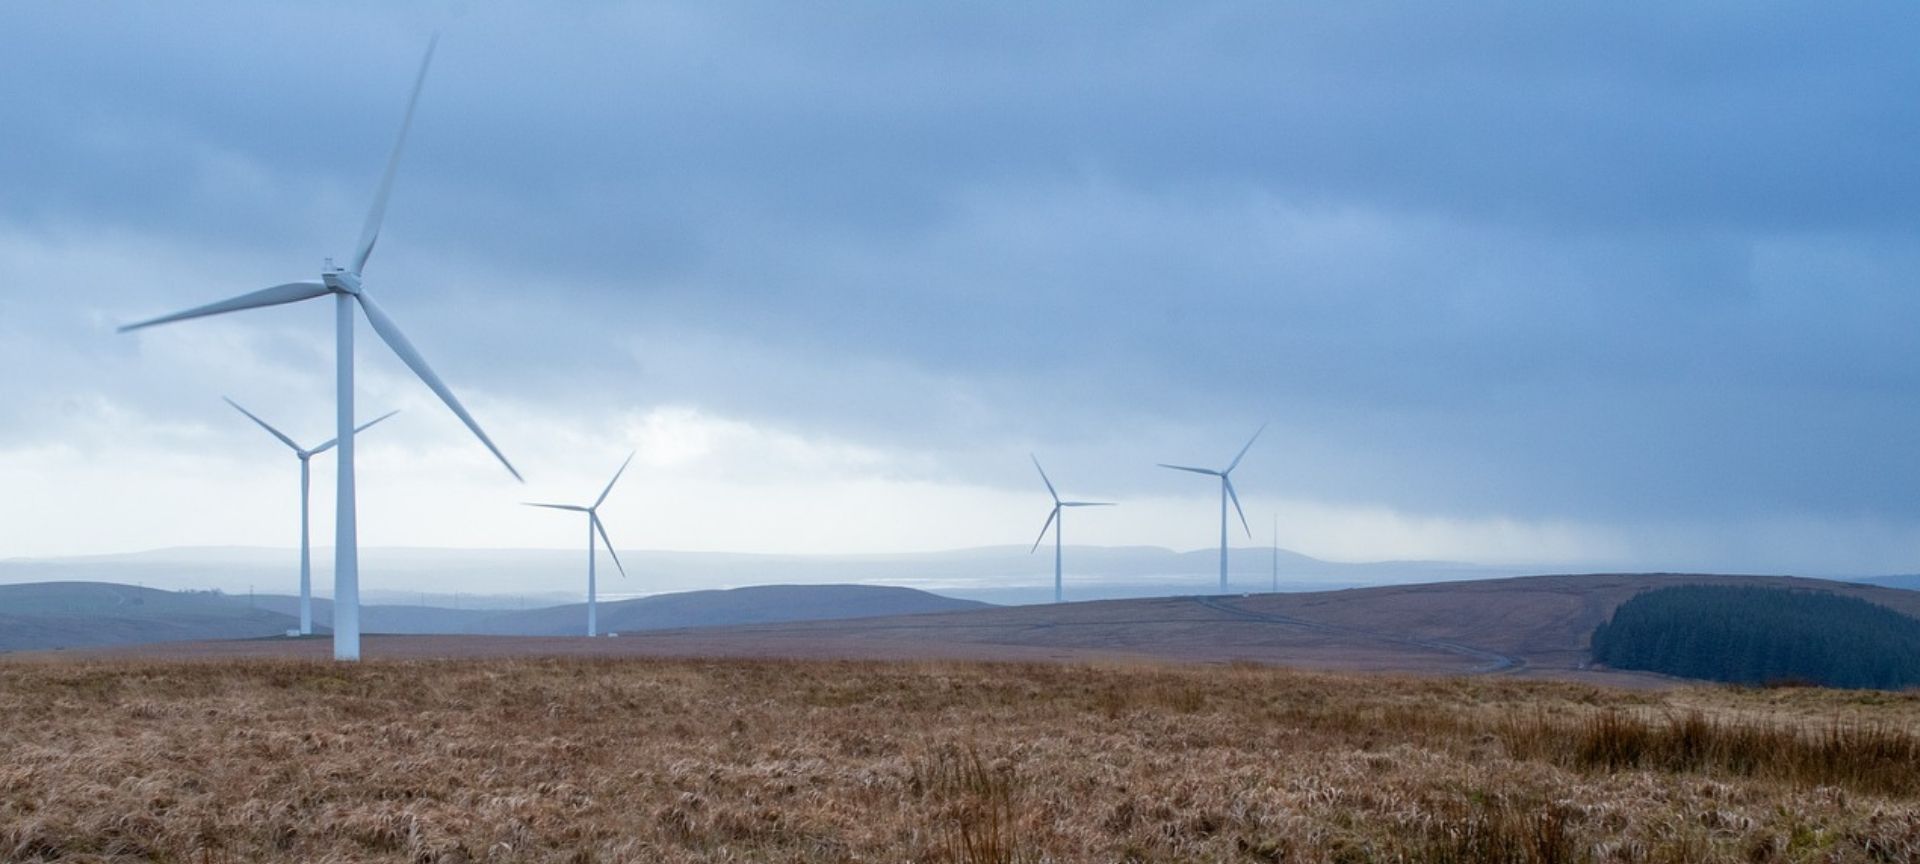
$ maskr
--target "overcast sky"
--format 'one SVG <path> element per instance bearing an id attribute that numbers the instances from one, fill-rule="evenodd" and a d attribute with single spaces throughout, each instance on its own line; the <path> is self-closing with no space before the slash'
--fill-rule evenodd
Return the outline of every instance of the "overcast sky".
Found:
<path id="1" fill-rule="evenodd" d="M 578 520 L 517 506 L 518 500 L 589 500 L 630 449 L 640 453 L 605 514 L 616 541 L 635 548 L 813 552 L 900 551 L 1030 542 L 1049 506 L 1027 454 L 1037 452 L 1065 493 L 1122 501 L 1116 510 L 1076 514 L 1067 542 L 1206 548 L 1217 538 L 1217 486 L 1152 463 L 1224 464 L 1261 422 L 1272 422 L 1235 477 L 1262 545 L 1277 515 L 1282 545 L 1337 560 L 1432 558 L 1548 566 L 1854 573 L 1920 570 L 1920 172 L 1920 20 L 1909 3 L 961 4 L 114 4 L 10 4 L 0 15 L 0 382 L 0 557 L 80 554 L 202 544 L 293 545 L 297 462 L 218 399 L 228 394 L 309 444 L 331 436 L 332 309 L 320 301 L 116 336 L 114 325 L 317 273 L 326 257 L 348 258 L 429 35 L 442 34 L 367 284 L 528 479 L 518 485 L 361 324 L 361 413 L 404 409 L 361 444 L 362 543 L 472 547 L 578 545 Z M 316 536 L 331 537 L 331 463 L 315 487 Z"/>

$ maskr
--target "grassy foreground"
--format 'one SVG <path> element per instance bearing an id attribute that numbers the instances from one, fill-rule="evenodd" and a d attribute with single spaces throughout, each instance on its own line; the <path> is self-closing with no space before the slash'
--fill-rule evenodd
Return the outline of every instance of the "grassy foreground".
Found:
<path id="1" fill-rule="evenodd" d="M 1920 696 L 1806 690 L 1626 692 L 1495 679 L 1435 680 L 1313 675 L 1252 667 L 1116 668 L 1028 665 L 525 660 L 329 665 L 296 662 L 0 664 L 0 860 L 311 861 L 1138 861 L 1724 862 L 1920 860 Z"/>

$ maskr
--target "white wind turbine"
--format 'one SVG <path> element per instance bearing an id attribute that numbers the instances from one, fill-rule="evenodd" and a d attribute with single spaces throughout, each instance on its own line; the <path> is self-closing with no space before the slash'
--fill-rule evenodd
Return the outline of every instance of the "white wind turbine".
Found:
<path id="1" fill-rule="evenodd" d="M 397 326 L 362 287 L 361 274 L 375 246 L 397 166 L 434 49 L 434 42 L 430 42 L 410 96 L 399 134 L 379 184 L 349 268 L 338 268 L 328 259 L 318 282 L 296 282 L 279 285 L 120 328 L 121 332 L 171 322 L 255 308 L 292 303 L 331 295 L 335 298 L 338 463 L 335 531 L 334 658 L 345 662 L 360 659 L 357 529 L 354 484 L 353 399 L 354 308 L 357 303 L 374 331 L 483 443 L 517 480 L 521 477 Z"/>
<path id="2" fill-rule="evenodd" d="M 1271 593 L 1278 593 L 1278 554 L 1279 550 L 1278 539 L 1278 515 L 1274 514 L 1273 539 L 1271 555 L 1272 559 L 1272 572 Z"/>
<path id="3" fill-rule="evenodd" d="M 1061 529 L 1063 522 L 1062 508 L 1072 507 L 1116 506 L 1110 502 L 1063 501 L 1059 497 L 1055 489 L 1035 456 L 1030 455 L 1047 488 L 1054 504 L 1049 516 L 1030 551 L 1036 551 L 1039 544 L 1045 537 L 1051 527 L 1056 541 L 1054 575 L 1054 603 L 1063 603 L 1062 564 L 1062 548 Z"/>
<path id="4" fill-rule="evenodd" d="M 588 566 L 587 637 L 597 636 L 597 596 L 596 563 L 597 559 L 596 534 L 604 541 L 622 577 L 627 576 L 612 543 L 597 515 L 597 509 L 605 500 L 619 478 L 634 456 L 630 454 L 593 504 L 588 506 L 525 502 L 527 506 L 586 513 L 589 517 L 588 528 Z"/>
<path id="5" fill-rule="evenodd" d="M 339 439 L 331 439 L 311 449 L 302 448 L 289 437 L 227 397 L 222 397 L 228 404 L 260 426 L 294 451 L 300 463 L 300 574 L 299 631 L 301 635 L 312 635 L 311 577 L 309 519 L 310 458 L 333 448 Z M 395 410 L 355 427 L 355 435 L 399 412 Z"/>
<path id="6" fill-rule="evenodd" d="M 1228 531 L 1227 508 L 1229 499 L 1238 514 L 1249 537 L 1251 533 L 1236 493 L 1230 479 L 1230 475 L 1265 428 L 1264 423 L 1225 469 L 1216 470 L 1159 463 L 1161 467 L 1218 477 L 1221 484 L 1221 523 L 1219 591 L 1223 594 L 1228 592 Z"/>

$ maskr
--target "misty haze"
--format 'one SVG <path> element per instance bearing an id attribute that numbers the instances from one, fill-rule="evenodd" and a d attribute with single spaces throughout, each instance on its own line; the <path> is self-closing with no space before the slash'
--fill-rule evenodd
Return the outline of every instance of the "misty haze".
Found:
<path id="1" fill-rule="evenodd" d="M 111 5 L 88 1 L 0 10 L 0 84 L 11 120 L 0 160 L 0 861 L 1601 862 L 1920 862 L 1920 353 L 1910 348 L 1920 311 L 1920 17 L 1901 4 L 1758 5 L 764 4 L 759 3 Z"/>

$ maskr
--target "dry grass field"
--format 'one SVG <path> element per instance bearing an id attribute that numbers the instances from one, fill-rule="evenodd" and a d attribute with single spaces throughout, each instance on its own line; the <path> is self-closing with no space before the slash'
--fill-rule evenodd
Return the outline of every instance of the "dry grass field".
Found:
<path id="1" fill-rule="evenodd" d="M 21 662 L 0 664 L 0 861 L 767 861 L 1886 862 L 1920 860 L 1920 696 L 1802 690 L 1679 689 L 1641 692 L 1505 678 L 1404 678 L 1298 673 L 1266 667 L 555 658 L 367 663 L 350 667 L 295 660 Z"/>

